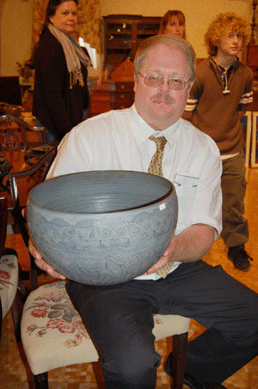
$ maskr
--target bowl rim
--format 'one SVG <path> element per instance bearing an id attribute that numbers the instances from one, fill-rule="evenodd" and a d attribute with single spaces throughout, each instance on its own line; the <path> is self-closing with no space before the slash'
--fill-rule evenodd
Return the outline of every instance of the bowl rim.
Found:
<path id="1" fill-rule="evenodd" d="M 60 215 L 66 214 L 67 215 L 81 215 L 82 217 L 85 215 L 91 215 L 91 217 L 102 215 L 120 214 L 139 209 L 144 209 L 151 206 L 155 204 L 158 207 L 162 206 L 162 202 L 163 204 L 165 199 L 173 193 L 177 197 L 176 189 L 173 183 L 169 180 L 163 177 L 144 172 L 129 170 L 93 170 L 91 171 L 86 171 L 71 173 L 66 174 L 57 176 L 46 180 L 38 184 L 30 190 L 28 195 L 27 204 L 32 203 L 39 209 L 44 209 L 45 212 L 54 212 Z M 103 173 L 108 172 L 115 172 L 113 173 L 119 172 L 143 174 L 147 175 L 151 175 L 169 183 L 170 187 L 166 194 L 160 197 L 156 200 L 150 202 L 144 205 L 141 205 L 137 207 L 107 212 L 95 212 L 93 213 L 85 212 L 86 213 L 78 212 L 60 211 L 56 210 L 52 210 L 41 205 L 32 200 L 31 196 L 36 189 L 39 190 L 39 187 L 43 185 L 47 181 L 57 180 L 62 177 L 66 177 L 88 173 L 97 173 L 99 172 Z"/>

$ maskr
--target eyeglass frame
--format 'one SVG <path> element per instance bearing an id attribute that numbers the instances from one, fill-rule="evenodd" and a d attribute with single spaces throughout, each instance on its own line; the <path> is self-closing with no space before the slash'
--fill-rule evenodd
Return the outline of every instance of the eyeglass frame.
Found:
<path id="1" fill-rule="evenodd" d="M 147 81 L 148 77 L 152 77 L 150 75 L 146 74 L 144 77 L 140 71 L 136 74 L 140 74 L 143 77 L 145 85 L 149 86 L 150 87 L 157 88 L 161 87 L 164 83 L 166 81 L 170 89 L 176 91 L 180 91 L 186 89 L 187 84 L 191 81 L 191 78 L 190 78 L 186 81 L 187 80 L 183 80 L 176 78 L 171 78 L 165 79 L 159 76 L 156 77 L 157 80 L 161 80 L 161 84 L 159 85 L 154 86 L 152 85 L 148 85 Z M 182 82 L 183 83 L 183 87 L 179 89 L 177 89 L 171 88 L 169 84 L 170 80 L 177 80 Z"/>

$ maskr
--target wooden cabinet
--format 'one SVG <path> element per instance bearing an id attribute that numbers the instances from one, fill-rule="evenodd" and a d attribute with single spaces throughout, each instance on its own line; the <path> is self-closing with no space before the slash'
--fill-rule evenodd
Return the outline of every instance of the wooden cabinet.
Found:
<path id="1" fill-rule="evenodd" d="M 254 80 L 257 81 L 258 81 L 258 45 L 253 45 L 249 44 L 247 47 L 246 54 L 246 62 L 245 60 L 246 65 L 252 69 L 254 74 Z"/>
<path id="2" fill-rule="evenodd" d="M 90 117 L 115 109 L 121 109 L 130 107 L 133 103 L 134 99 L 134 94 L 133 90 L 134 82 L 122 82 L 110 81 L 108 82 L 104 82 L 99 88 L 92 91 L 90 97 L 90 105 L 87 116 Z"/>
<path id="3" fill-rule="evenodd" d="M 104 66 L 108 71 L 109 75 L 114 71 L 116 67 L 128 58 L 130 58 L 133 62 L 136 51 L 142 41 L 151 36 L 158 34 L 161 20 L 161 17 L 144 17 L 140 15 L 110 15 L 104 17 Z"/>
<path id="4" fill-rule="evenodd" d="M 100 87 L 91 91 L 90 98 L 90 105 L 86 116 L 90 117 L 115 109 L 121 109 L 130 107 L 134 101 L 134 78 L 133 61 L 137 50 L 141 42 L 150 36 L 158 34 L 161 18 L 159 17 L 145 17 L 138 15 L 110 15 L 104 17 L 104 67 L 105 79 Z"/>
<path id="5" fill-rule="evenodd" d="M 252 108 L 252 111 L 258 111 L 258 45 L 249 43 L 243 50 L 242 55 L 242 59 L 243 63 L 244 63 L 253 70 L 253 74 L 254 80 L 253 84 L 254 92 Z"/>

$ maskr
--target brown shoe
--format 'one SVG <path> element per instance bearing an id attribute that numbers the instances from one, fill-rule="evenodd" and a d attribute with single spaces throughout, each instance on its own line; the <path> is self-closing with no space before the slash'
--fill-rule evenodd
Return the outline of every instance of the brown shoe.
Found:
<path id="1" fill-rule="evenodd" d="M 242 245 L 238 246 L 230 247 L 228 251 L 228 257 L 233 263 L 235 268 L 242 271 L 246 271 L 249 269 L 250 265 L 250 261 L 253 261 L 253 259 L 249 256 L 245 250 L 243 243 Z"/>

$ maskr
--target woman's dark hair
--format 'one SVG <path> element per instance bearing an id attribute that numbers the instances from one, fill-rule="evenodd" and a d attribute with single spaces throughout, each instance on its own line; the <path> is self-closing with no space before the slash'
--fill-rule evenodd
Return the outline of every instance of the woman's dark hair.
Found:
<path id="1" fill-rule="evenodd" d="M 43 24 L 41 32 L 39 36 L 39 40 L 36 43 L 32 51 L 32 53 L 31 57 L 26 63 L 29 68 L 34 69 L 34 59 L 36 50 L 44 34 L 47 29 L 50 22 L 50 17 L 54 16 L 58 7 L 63 3 L 71 0 L 49 0 L 46 11 L 46 14 L 44 24 Z M 78 4 L 78 0 L 73 0 L 71 1 L 74 1 L 77 6 Z"/>

